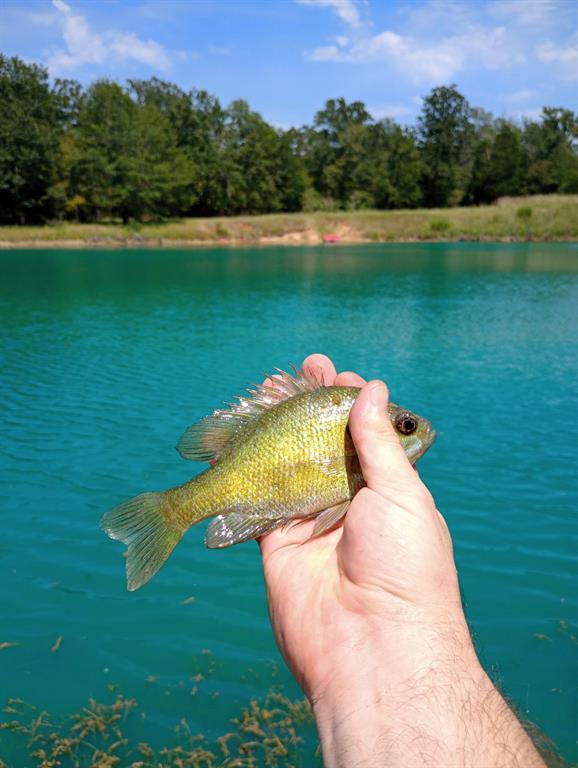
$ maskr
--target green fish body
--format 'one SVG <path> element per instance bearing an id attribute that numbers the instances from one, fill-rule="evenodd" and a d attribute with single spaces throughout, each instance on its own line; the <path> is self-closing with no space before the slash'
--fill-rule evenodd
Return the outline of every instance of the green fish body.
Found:
<path id="1" fill-rule="evenodd" d="M 145 493 L 126 502 L 105 515 L 101 524 L 108 535 L 128 545 L 127 566 L 128 590 L 138 589 L 157 572 L 187 529 L 208 517 L 215 517 L 207 530 L 205 542 L 208 548 L 221 548 L 261 536 L 293 520 L 317 518 L 312 537 L 320 535 L 334 526 L 346 512 L 352 498 L 364 483 L 354 446 L 347 428 L 349 413 L 359 391 L 356 387 L 325 387 L 312 377 L 296 371 L 294 376 L 281 372 L 272 386 L 261 385 L 226 410 L 217 411 L 186 430 L 177 447 L 183 458 L 213 462 L 213 466 L 183 485 L 160 493 Z M 429 447 L 436 436 L 428 421 L 390 402 L 389 415 L 409 459 L 413 464 Z"/>

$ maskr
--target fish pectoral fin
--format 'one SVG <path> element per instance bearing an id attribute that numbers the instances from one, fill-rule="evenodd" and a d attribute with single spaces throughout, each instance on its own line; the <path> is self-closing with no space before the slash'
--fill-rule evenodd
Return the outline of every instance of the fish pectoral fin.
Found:
<path id="1" fill-rule="evenodd" d="M 335 526 L 337 522 L 343 518 L 348 510 L 351 503 L 350 498 L 345 501 L 337 504 L 322 511 L 318 516 L 312 533 L 310 539 L 316 538 Z"/>
<path id="2" fill-rule="evenodd" d="M 276 374 L 271 378 L 271 384 L 256 385 L 245 394 L 236 398 L 237 402 L 229 405 L 228 409 L 218 410 L 189 427 L 182 436 L 177 445 L 177 450 L 183 458 L 201 461 L 216 461 L 225 447 L 250 424 L 265 412 L 279 403 L 296 395 L 316 390 L 324 384 L 313 375 L 303 372 L 293 366 L 293 375 L 278 369 Z"/>
<path id="3" fill-rule="evenodd" d="M 207 528 L 205 539 L 206 548 L 222 548 L 253 539 L 265 534 L 282 524 L 282 518 L 256 518 L 240 512 L 231 512 L 216 517 Z"/>

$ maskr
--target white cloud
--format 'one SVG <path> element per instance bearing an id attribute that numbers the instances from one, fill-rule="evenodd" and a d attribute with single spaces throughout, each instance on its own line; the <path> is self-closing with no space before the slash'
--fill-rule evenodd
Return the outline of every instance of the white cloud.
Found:
<path id="1" fill-rule="evenodd" d="M 528 107 L 528 108 L 509 111 L 507 116 L 511 119 L 521 122 L 524 120 L 536 121 L 540 119 L 542 114 L 542 108 L 538 107 Z"/>
<path id="2" fill-rule="evenodd" d="M 139 38 L 133 33 L 109 33 L 108 42 L 110 50 L 115 55 L 121 60 L 133 60 L 147 65 L 152 68 L 167 71 L 171 66 L 171 62 L 169 57 L 161 45 L 152 40 L 144 41 Z"/>
<path id="3" fill-rule="evenodd" d="M 361 27 L 362 25 L 361 17 L 357 6 L 354 0 L 297 0 L 297 4 L 329 8 L 346 24 L 354 29 Z"/>
<path id="4" fill-rule="evenodd" d="M 563 9 L 563 4 L 556 0 L 495 0 L 489 3 L 488 11 L 493 17 L 504 19 L 509 19 L 520 25 L 527 26 L 539 26 L 551 20 L 559 11 Z"/>
<path id="5" fill-rule="evenodd" d="M 229 48 L 221 46 L 216 46 L 210 45 L 208 48 L 208 52 L 213 55 L 228 56 L 232 53 Z"/>
<path id="6" fill-rule="evenodd" d="M 558 45 L 548 41 L 538 46 L 535 51 L 537 59 L 544 63 L 558 65 L 560 72 L 565 79 L 573 80 L 578 78 L 578 40 L 570 45 Z"/>
<path id="7" fill-rule="evenodd" d="M 501 101 L 512 103 L 522 103 L 534 98 L 539 94 L 536 90 L 526 89 L 515 91 L 515 92 L 505 94 L 500 97 Z"/>
<path id="8" fill-rule="evenodd" d="M 363 58 L 368 57 L 375 60 L 382 59 L 388 60 L 399 72 L 404 74 L 414 82 L 440 82 L 448 80 L 460 69 L 463 63 L 463 52 L 457 47 L 445 41 L 433 46 L 421 45 L 412 37 L 399 35 L 394 32 L 388 30 L 372 37 L 357 47 L 357 56 Z"/>
<path id="9" fill-rule="evenodd" d="M 184 62 L 192 61 L 200 58 L 200 54 L 198 52 L 194 51 L 177 50 L 173 52 L 174 57 L 179 61 Z"/>
<path id="10" fill-rule="evenodd" d="M 345 61 L 349 60 L 349 54 L 340 50 L 337 46 L 333 45 L 329 46 L 321 46 L 315 49 L 311 53 L 306 53 L 306 57 L 312 61 L 324 62 L 333 61 Z"/>
<path id="11" fill-rule="evenodd" d="M 59 19 L 52 9 L 45 10 L 8 9 L 8 13 L 18 18 L 19 21 L 41 26 L 49 27 L 55 25 Z"/>
<path id="12" fill-rule="evenodd" d="M 401 8 L 410 31 L 406 34 L 389 28 L 377 34 L 371 32 L 369 23 L 361 24 L 359 12 L 356 17 L 359 23 L 352 40 L 346 43 L 337 38 L 337 45 L 324 45 L 305 53 L 307 59 L 319 62 L 343 62 L 361 64 L 385 62 L 414 84 L 437 84 L 450 81 L 465 67 L 476 66 L 492 70 L 502 69 L 525 61 L 525 55 L 512 41 L 505 26 L 489 26 L 476 20 L 474 6 L 450 0 L 432 0 L 418 7 L 411 5 Z M 296 0 L 302 4 L 335 8 L 333 0 Z M 453 33 L 436 37 L 436 30 L 451 29 Z"/>
<path id="13" fill-rule="evenodd" d="M 500 73 L 517 68 L 523 85 L 528 82 L 530 67 L 538 77 L 536 67 L 549 68 L 547 76 L 570 81 L 578 77 L 578 46 L 574 39 L 568 41 L 568 32 L 577 28 L 575 5 L 568 0 L 490 0 L 486 3 L 474 3 L 461 0 L 422 0 L 418 3 L 407 0 L 396 5 L 396 14 L 389 14 L 388 26 L 376 31 L 367 15 L 368 5 L 350 0 L 294 0 L 301 4 L 327 8 L 344 20 L 348 17 L 344 9 L 353 14 L 348 23 L 348 42 L 338 36 L 303 54 L 311 61 L 381 66 L 383 72 L 395 71 L 404 79 L 421 86 L 452 82 L 465 71 L 492 71 Z M 524 99 L 520 95 L 518 104 L 524 104 Z M 534 99 L 526 94 L 526 101 Z"/>
<path id="14" fill-rule="evenodd" d="M 578 49 L 574 46 L 564 48 L 556 45 L 549 41 L 539 46 L 536 50 L 536 54 L 539 59 L 544 62 L 551 62 L 570 63 L 578 61 Z"/>
<path id="15" fill-rule="evenodd" d="M 373 117 L 378 120 L 386 118 L 395 118 L 407 116 L 413 113 L 414 109 L 404 105 L 377 105 L 375 106 L 368 106 L 368 110 Z"/>
<path id="16" fill-rule="evenodd" d="M 57 75 L 67 70 L 74 69 L 85 64 L 103 64 L 111 60 L 116 62 L 135 61 L 164 72 L 171 68 L 171 59 L 162 46 L 151 40 L 143 41 L 134 33 L 111 31 L 100 34 L 93 31 L 84 16 L 74 13 L 73 9 L 63 0 L 52 0 L 52 5 L 62 16 L 62 29 L 65 48 L 54 51 L 48 59 L 48 66 L 52 74 Z"/>
<path id="17" fill-rule="evenodd" d="M 347 48 L 339 48 L 333 45 L 318 47 L 306 55 L 310 60 L 324 62 L 328 61 L 357 63 L 386 62 L 393 66 L 400 74 L 417 84 L 447 82 L 468 63 L 477 63 L 489 69 L 498 69 L 520 61 L 520 56 L 510 50 L 506 40 L 504 28 L 483 29 L 478 25 L 474 25 L 463 34 L 448 37 L 432 43 L 425 43 L 411 36 L 401 35 L 389 30 L 361 39 Z"/>

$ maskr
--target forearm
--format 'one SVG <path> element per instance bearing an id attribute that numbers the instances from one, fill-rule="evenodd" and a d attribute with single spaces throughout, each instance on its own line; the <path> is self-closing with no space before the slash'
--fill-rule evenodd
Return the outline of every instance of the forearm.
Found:
<path id="1" fill-rule="evenodd" d="M 351 669 L 340 670 L 314 704 L 314 709 L 326 768 L 368 768 L 375 766 L 393 768 L 534 768 L 544 768 L 544 764 L 518 720 L 482 669 L 471 646 L 465 649 L 448 648 L 407 676 L 403 662 L 362 671 L 353 654 Z M 374 648 L 372 658 L 384 658 L 384 654 Z"/>

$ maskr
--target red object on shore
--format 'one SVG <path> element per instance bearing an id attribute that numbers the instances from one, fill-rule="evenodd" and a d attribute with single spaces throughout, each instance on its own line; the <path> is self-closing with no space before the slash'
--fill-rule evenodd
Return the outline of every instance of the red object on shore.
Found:
<path id="1" fill-rule="evenodd" d="M 339 235 L 335 233 L 328 233 L 323 236 L 323 242 L 331 244 L 340 242 L 340 238 L 341 239 Z"/>

